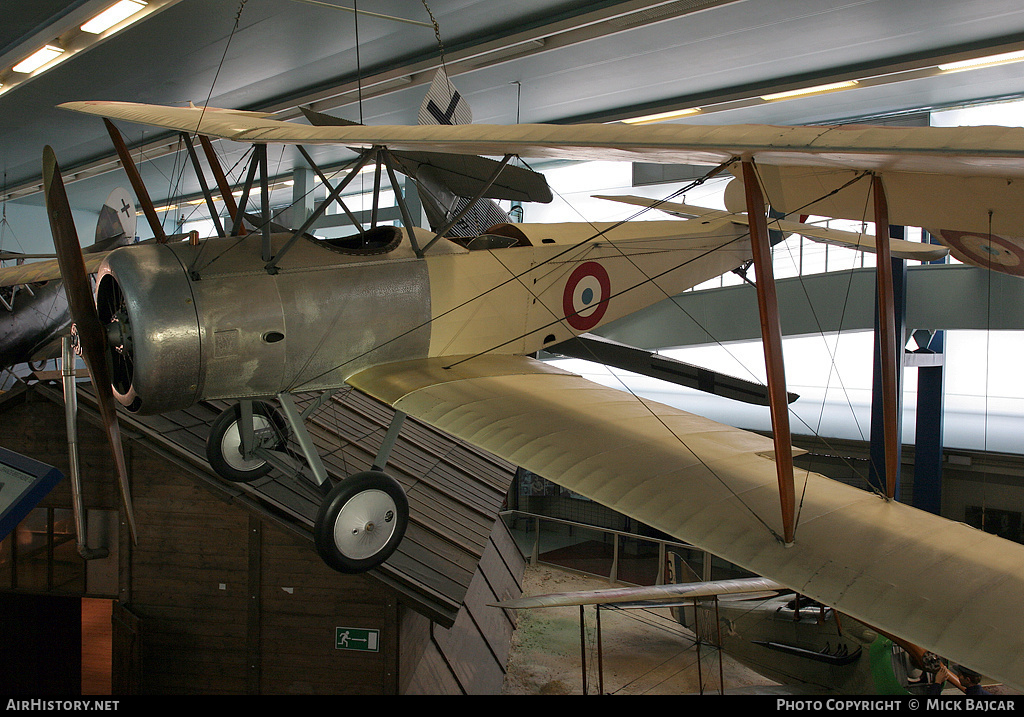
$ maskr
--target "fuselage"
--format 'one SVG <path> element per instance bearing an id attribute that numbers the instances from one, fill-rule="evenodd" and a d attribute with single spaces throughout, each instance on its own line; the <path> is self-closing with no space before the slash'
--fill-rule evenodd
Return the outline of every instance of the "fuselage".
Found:
<path id="1" fill-rule="evenodd" d="M 124 406 L 145 413 L 181 408 L 201 399 L 267 396 L 286 391 L 310 391 L 340 387 L 348 376 L 370 366 L 410 359 L 484 353 L 529 354 L 647 306 L 742 264 L 749 256 L 749 242 L 731 222 L 709 227 L 669 220 L 600 227 L 589 225 L 502 225 L 493 236 L 469 245 L 492 247 L 476 250 L 443 239 L 418 258 L 404 229 L 389 252 L 360 252 L 354 243 L 298 239 L 270 272 L 262 256 L 260 235 L 127 248 L 112 252 L 98 271 L 97 305 L 115 349 L 115 391 Z M 279 251 L 289 236 L 272 237 L 272 252 Z M 423 247 L 433 235 L 417 230 L 417 242 Z"/>
<path id="2" fill-rule="evenodd" d="M 69 327 L 71 320 L 62 282 L 57 279 L 35 284 L 17 286 L 13 290 L 3 289 L 10 296 L 4 298 L 11 307 L 0 306 L 0 366 L 10 366 L 20 363 L 55 357 L 60 354 L 59 338 Z"/>

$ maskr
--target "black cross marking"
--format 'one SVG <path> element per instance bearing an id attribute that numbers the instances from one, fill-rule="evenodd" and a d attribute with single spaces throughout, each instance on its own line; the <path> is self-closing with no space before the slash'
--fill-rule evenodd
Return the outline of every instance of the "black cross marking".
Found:
<path id="1" fill-rule="evenodd" d="M 129 216 L 129 211 L 131 207 L 130 203 L 129 205 L 122 197 L 122 204 L 121 211 L 125 213 L 127 217 L 128 214 Z"/>
<path id="2" fill-rule="evenodd" d="M 457 90 L 453 95 L 446 111 L 442 111 L 433 100 L 429 101 L 427 107 L 428 110 L 440 124 L 453 124 L 452 119 L 459 101 L 461 98 Z"/>

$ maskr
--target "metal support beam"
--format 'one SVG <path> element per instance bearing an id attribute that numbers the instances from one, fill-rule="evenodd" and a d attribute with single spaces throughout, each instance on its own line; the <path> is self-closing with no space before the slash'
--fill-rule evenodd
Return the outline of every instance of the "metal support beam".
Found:
<path id="1" fill-rule="evenodd" d="M 233 225 L 231 234 L 236 236 L 240 234 L 246 207 L 259 164 L 257 157 L 257 145 L 253 145 L 253 156 L 250 160 L 249 167 L 241 195 L 237 211 L 234 217 Z"/>
<path id="2" fill-rule="evenodd" d="M 415 221 L 412 217 L 408 204 L 405 199 L 402 186 L 399 182 L 394 167 L 394 159 L 390 153 L 386 148 L 382 148 L 381 154 L 381 158 L 386 168 L 395 197 L 403 218 L 403 222 L 406 227 L 410 242 L 415 254 L 418 256 L 422 255 L 415 237 L 414 229 L 417 227 Z"/>
<path id="3" fill-rule="evenodd" d="M 342 191 L 376 152 L 376 147 L 364 153 L 357 163 L 350 171 L 348 175 L 338 186 L 333 188 L 327 198 L 306 220 L 285 244 L 278 253 L 271 258 L 267 258 L 267 262 L 264 268 L 269 273 L 276 273 L 278 264 L 285 254 L 293 245 L 320 217 L 326 209 L 335 199 L 339 198 Z"/>
<path id="4" fill-rule="evenodd" d="M 302 146 L 296 146 L 297 150 L 317 175 L 323 184 L 330 191 L 332 187 L 330 180 L 317 165 Z M 361 237 L 365 232 L 360 221 L 352 212 L 339 196 L 335 200 L 346 216 L 356 229 Z M 356 168 L 353 172 L 359 172 Z"/>
<path id="5" fill-rule="evenodd" d="M 70 336 L 63 336 L 62 341 L 61 372 L 65 404 L 66 431 L 69 455 L 70 481 L 74 522 L 76 534 L 76 545 L 79 555 L 86 560 L 106 558 L 110 552 L 105 548 L 90 549 L 87 544 L 86 516 L 83 499 L 77 435 L 77 394 L 75 365 L 76 359 L 72 346 Z"/>
<path id="6" fill-rule="evenodd" d="M 266 144 L 257 144 L 256 149 L 256 155 L 254 159 L 258 163 L 260 176 L 261 212 L 262 258 L 265 262 L 269 262 L 272 256 L 271 237 L 271 220 L 267 148 Z"/>
<path id="7" fill-rule="evenodd" d="M 782 350 L 782 337 L 766 216 L 766 205 L 752 161 L 746 159 L 742 164 L 744 185 L 753 259 L 756 273 L 756 285 L 760 323 L 766 365 L 768 389 L 783 526 L 783 541 L 790 545 L 795 539 L 795 496 L 791 434 L 788 411 L 788 400 Z"/>
<path id="8" fill-rule="evenodd" d="M 913 493 L 912 503 L 916 508 L 940 515 L 941 500 L 944 392 L 944 365 L 940 362 L 935 365 L 918 367 L 918 372 Z M 944 353 L 944 331 L 937 331 L 926 346 L 927 350 L 939 355 Z"/>

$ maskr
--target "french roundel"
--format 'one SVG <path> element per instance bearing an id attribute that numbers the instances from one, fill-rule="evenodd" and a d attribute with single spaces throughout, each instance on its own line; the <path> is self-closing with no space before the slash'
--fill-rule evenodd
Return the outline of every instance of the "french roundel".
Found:
<path id="1" fill-rule="evenodd" d="M 609 276 L 603 266 L 595 262 L 585 262 L 574 270 L 567 281 L 563 294 L 563 312 L 569 325 L 576 330 L 584 331 L 594 328 L 602 319 L 607 309 L 611 291 Z"/>

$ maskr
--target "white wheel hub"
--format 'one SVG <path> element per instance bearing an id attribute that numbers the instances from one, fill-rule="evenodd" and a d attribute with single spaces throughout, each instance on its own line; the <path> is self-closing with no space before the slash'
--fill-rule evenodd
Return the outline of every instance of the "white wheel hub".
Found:
<path id="1" fill-rule="evenodd" d="M 396 503 L 388 493 L 380 490 L 370 489 L 358 493 L 350 498 L 340 510 L 336 519 L 333 533 L 335 545 L 340 553 L 353 560 L 362 560 L 373 556 L 385 547 L 394 533 L 398 523 Z"/>
<path id="2" fill-rule="evenodd" d="M 226 430 L 221 441 L 221 454 L 228 465 L 236 470 L 247 471 L 257 469 L 263 465 L 264 461 L 258 458 L 248 459 L 244 458 L 241 451 L 242 445 L 238 421 L 234 421 Z M 259 414 L 253 413 L 253 427 L 254 433 L 275 428 L 268 417 Z"/>

